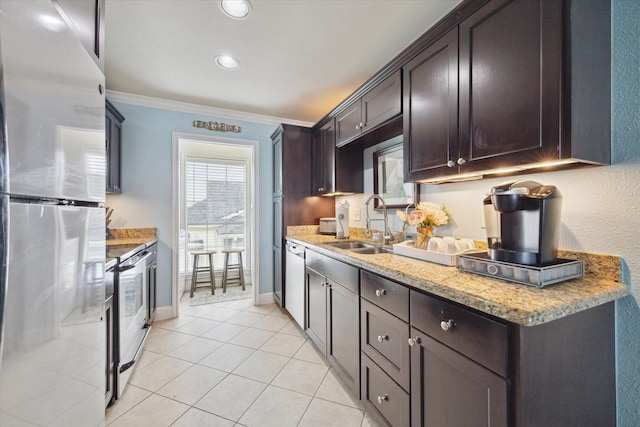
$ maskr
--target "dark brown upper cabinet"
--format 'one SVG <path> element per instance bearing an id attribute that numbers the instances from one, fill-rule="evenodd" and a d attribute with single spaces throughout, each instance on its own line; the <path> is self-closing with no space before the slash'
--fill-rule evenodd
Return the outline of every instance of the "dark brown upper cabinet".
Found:
<path id="1" fill-rule="evenodd" d="M 370 131 L 394 117 L 402 113 L 402 96 L 401 73 L 399 70 L 378 84 L 358 99 L 350 104 L 340 113 L 335 117 L 335 146 L 340 147 L 356 139 L 361 135 Z"/>
<path id="2" fill-rule="evenodd" d="M 361 146 L 356 143 L 337 148 L 335 142 L 335 131 L 334 120 L 333 119 L 313 134 L 313 148 L 312 183 L 311 194 L 315 196 L 327 196 L 351 193 L 362 193 L 364 185 L 364 159 Z"/>
<path id="3" fill-rule="evenodd" d="M 568 159 L 575 165 L 610 163 L 610 33 L 610 5 L 599 2 L 528 0 L 492 0 L 433 43 L 403 67 L 405 168 L 405 179 L 409 181 L 454 178 L 459 175 Z"/>
<path id="4" fill-rule="evenodd" d="M 311 194 L 315 196 L 330 194 L 335 193 L 335 129 L 333 120 L 314 133 L 312 145 L 313 154 L 312 175 L 312 183 Z"/>
<path id="5" fill-rule="evenodd" d="M 105 118 L 106 158 L 107 159 L 106 176 L 106 193 L 111 194 L 122 194 L 121 177 L 121 162 L 122 140 L 122 124 L 126 118 L 106 99 Z"/>
<path id="6" fill-rule="evenodd" d="M 437 176 L 453 172 L 449 166 L 451 159 L 457 159 L 458 147 L 458 33 L 456 28 L 446 34 L 404 67 L 404 107 L 405 113 L 403 119 L 405 181 L 413 181 L 429 176 Z"/>

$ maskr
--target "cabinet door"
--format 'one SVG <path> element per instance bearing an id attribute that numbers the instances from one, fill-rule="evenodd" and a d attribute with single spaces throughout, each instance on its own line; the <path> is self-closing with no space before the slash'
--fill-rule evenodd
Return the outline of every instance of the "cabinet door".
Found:
<path id="1" fill-rule="evenodd" d="M 283 265 L 282 261 L 283 241 L 283 201 L 282 197 L 273 198 L 273 290 L 274 300 L 278 305 L 282 307 L 283 279 Z"/>
<path id="2" fill-rule="evenodd" d="M 404 113 L 403 120 L 405 181 L 414 181 L 427 178 L 457 173 L 458 145 L 458 29 L 454 29 L 434 43 L 403 68 L 403 109 Z"/>
<path id="3" fill-rule="evenodd" d="M 327 320 L 327 306 L 326 283 L 325 277 L 307 266 L 306 271 L 307 301 L 306 299 L 307 311 L 307 333 L 312 340 L 321 352 L 326 356 Z"/>
<path id="4" fill-rule="evenodd" d="M 359 355 L 359 311 L 358 306 L 359 296 L 334 281 L 327 280 L 327 309 L 328 329 L 327 356 L 331 363 L 338 368 L 339 372 L 347 382 L 355 395 L 359 397 L 359 376 L 360 372 Z"/>
<path id="5" fill-rule="evenodd" d="M 283 193 L 283 172 L 282 168 L 283 144 L 282 131 L 279 134 L 275 136 L 272 142 L 273 182 L 273 197 L 280 197 Z"/>
<path id="6" fill-rule="evenodd" d="M 402 100 L 401 71 L 399 70 L 376 86 L 362 97 L 362 119 L 364 127 L 361 131 L 366 132 L 394 117 L 402 112 Z"/>
<path id="7" fill-rule="evenodd" d="M 312 195 L 321 195 L 335 192 L 335 131 L 334 122 L 332 121 L 320 129 L 313 137 L 313 162 Z"/>
<path id="8" fill-rule="evenodd" d="M 560 105 L 561 24 L 562 2 L 548 2 L 541 0 L 497 0 L 490 3 L 460 24 L 460 107 L 459 132 L 461 144 L 462 172 L 467 172 L 558 159 L 560 135 Z"/>
<path id="9" fill-rule="evenodd" d="M 362 132 L 362 115 L 361 100 L 358 99 L 347 107 L 345 110 L 336 116 L 335 123 L 336 128 L 335 135 L 335 145 L 339 147 L 349 142 L 356 137 Z"/>
<path id="10" fill-rule="evenodd" d="M 411 349 L 411 399 L 412 427 L 424 426 L 435 427 L 464 426 L 485 426 L 490 427 L 507 426 L 507 381 L 462 355 L 432 339 L 415 328 L 411 328 L 411 335 L 415 341 Z"/>
<path id="11" fill-rule="evenodd" d="M 105 126 L 106 148 L 107 167 L 106 184 L 106 192 L 118 194 L 122 193 L 121 182 L 121 161 L 122 139 L 122 124 L 124 118 L 111 103 L 107 101 L 105 111 Z"/>
<path id="12" fill-rule="evenodd" d="M 273 250 L 273 293 L 274 301 L 278 306 L 282 307 L 283 295 L 282 296 L 283 286 L 283 274 L 282 253 L 282 249 L 274 247 Z"/>

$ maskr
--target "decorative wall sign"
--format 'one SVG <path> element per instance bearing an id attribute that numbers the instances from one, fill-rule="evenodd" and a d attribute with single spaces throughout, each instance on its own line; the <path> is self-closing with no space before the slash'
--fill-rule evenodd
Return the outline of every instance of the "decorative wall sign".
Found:
<path id="1" fill-rule="evenodd" d="M 211 131 L 228 132 L 240 133 L 243 129 L 239 126 L 220 123 L 211 121 L 207 122 L 195 120 L 192 125 L 197 128 L 203 128 L 207 129 Z"/>

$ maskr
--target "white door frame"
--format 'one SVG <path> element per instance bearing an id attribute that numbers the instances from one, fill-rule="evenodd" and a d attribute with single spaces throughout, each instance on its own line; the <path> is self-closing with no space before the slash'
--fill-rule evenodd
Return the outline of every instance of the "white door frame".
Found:
<path id="1" fill-rule="evenodd" d="M 259 224 L 257 220 L 259 216 L 259 205 L 256 198 L 259 193 L 259 141 L 210 136 L 177 132 L 172 132 L 172 273 L 172 303 L 171 307 L 172 317 L 177 317 L 179 313 L 179 301 L 181 297 L 178 293 L 179 267 L 179 225 L 180 162 L 179 149 L 180 140 L 188 140 L 206 143 L 240 146 L 251 148 L 251 178 L 250 201 L 252 209 L 249 217 L 251 234 L 251 253 L 246 255 L 251 259 L 251 268 L 254 304 L 259 301 L 260 280 L 259 275 L 259 259 L 256 255 L 257 251 L 257 237 L 259 233 Z"/>

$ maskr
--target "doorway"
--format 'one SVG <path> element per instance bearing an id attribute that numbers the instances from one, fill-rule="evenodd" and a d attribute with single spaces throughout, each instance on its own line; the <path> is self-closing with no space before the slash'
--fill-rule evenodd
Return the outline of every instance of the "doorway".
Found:
<path id="1" fill-rule="evenodd" d="M 258 268 L 255 247 L 256 225 L 255 198 L 258 190 L 256 163 L 258 142 L 187 134 L 174 134 L 173 139 L 173 234 L 174 249 L 173 262 L 173 294 L 172 309 L 174 316 L 178 315 L 180 304 L 200 305 L 250 297 L 253 304 L 260 286 L 256 281 Z M 194 252 L 213 251 L 213 268 L 216 286 L 215 295 L 211 295 L 210 284 L 204 283 L 197 286 L 194 296 L 190 297 Z M 244 292 L 237 282 L 227 287 L 227 293 L 222 290 L 222 278 L 226 255 L 228 251 L 235 252 L 228 255 L 231 263 L 242 261 L 245 285 Z M 208 265 L 210 257 L 199 257 L 199 267 Z M 209 277 L 201 273 L 198 278 Z"/>

